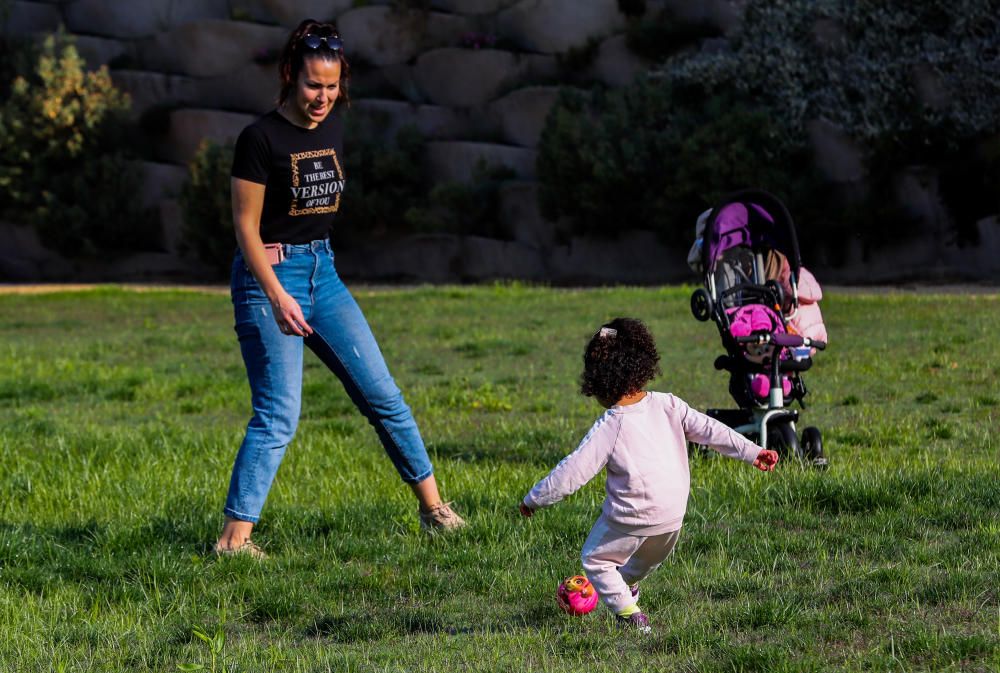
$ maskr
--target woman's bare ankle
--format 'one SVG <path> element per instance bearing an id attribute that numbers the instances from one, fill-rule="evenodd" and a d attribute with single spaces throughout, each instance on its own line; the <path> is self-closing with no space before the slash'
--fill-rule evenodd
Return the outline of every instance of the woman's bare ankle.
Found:
<path id="1" fill-rule="evenodd" d="M 230 536 L 220 537 L 216 544 L 216 548 L 229 550 L 238 548 L 251 539 L 249 537 L 235 536 Z"/>
<path id="2" fill-rule="evenodd" d="M 219 549 L 236 549 L 247 543 L 250 539 L 254 524 L 251 522 L 243 521 L 226 517 L 223 529 L 216 545 Z"/>

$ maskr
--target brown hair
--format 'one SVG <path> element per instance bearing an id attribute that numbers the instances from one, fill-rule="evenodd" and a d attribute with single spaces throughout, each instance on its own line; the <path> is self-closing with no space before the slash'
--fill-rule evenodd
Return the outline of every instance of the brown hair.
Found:
<path id="1" fill-rule="evenodd" d="M 617 318 L 602 326 L 586 346 L 584 357 L 584 369 L 581 379 L 581 392 L 586 396 L 594 396 L 600 401 L 613 404 L 627 395 L 639 392 L 660 373 L 658 353 L 653 336 L 641 320 L 630 318 Z"/>
<path id="2" fill-rule="evenodd" d="M 318 58 L 328 60 L 339 60 L 341 66 L 340 89 L 338 99 L 349 105 L 350 101 L 349 95 L 350 67 L 342 49 L 335 52 L 324 47 L 314 50 L 306 49 L 302 43 L 302 38 L 310 33 L 325 37 L 340 36 L 335 24 L 319 22 L 313 19 L 306 19 L 291 33 L 281 53 L 279 60 L 279 74 L 281 85 L 278 101 L 279 106 L 284 104 L 294 89 L 306 58 Z"/>

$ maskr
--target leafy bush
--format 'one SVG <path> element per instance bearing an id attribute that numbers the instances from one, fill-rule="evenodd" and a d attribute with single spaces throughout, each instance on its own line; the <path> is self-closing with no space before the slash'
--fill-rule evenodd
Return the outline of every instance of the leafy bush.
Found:
<path id="1" fill-rule="evenodd" d="M 613 235 L 618 231 L 639 228 L 657 231 L 665 242 L 679 244 L 689 241 L 695 216 L 737 186 L 753 185 L 772 190 L 779 196 L 797 185 L 807 190 L 813 179 L 807 155 L 788 140 L 764 110 L 746 106 L 726 96 L 686 99 L 683 93 L 659 81 L 646 79 L 619 93 L 599 89 L 590 94 L 563 89 L 542 134 L 537 165 L 540 178 L 539 200 L 542 212 L 547 218 L 570 217 L 577 232 Z"/>
<path id="2" fill-rule="evenodd" d="M 705 38 L 721 36 L 721 30 L 716 26 L 705 23 L 694 23 L 680 20 L 669 6 L 645 16 L 635 16 L 629 21 L 625 35 L 627 47 L 636 54 L 652 62 L 659 62 L 685 48 L 690 47 Z"/>
<path id="3" fill-rule="evenodd" d="M 345 159 L 346 186 L 342 208 L 333 226 L 332 235 L 337 244 L 348 247 L 375 237 L 398 234 L 405 232 L 406 213 L 409 209 L 425 201 L 432 187 L 426 172 L 419 169 L 426 153 L 425 139 L 415 128 L 407 126 L 402 127 L 389 143 L 383 140 L 388 119 L 380 114 L 367 114 L 361 115 L 349 114 L 346 135 L 348 147 Z"/>
<path id="4" fill-rule="evenodd" d="M 649 77 L 620 92 L 565 92 L 550 114 L 539 149 L 540 205 L 547 217 L 568 216 L 578 232 L 610 232 L 636 226 L 660 231 L 666 241 L 687 241 L 694 217 L 723 193 L 742 187 L 764 187 L 785 201 L 807 235 L 800 237 L 806 250 L 824 250 L 832 264 L 843 255 L 851 238 L 868 248 L 918 233 L 907 210 L 895 201 L 899 173 L 914 163 L 933 166 L 959 241 L 974 239 L 976 220 L 998 210 L 995 186 L 1000 179 L 1000 155 L 995 138 L 1000 129 L 1000 0 L 929 0 L 908 4 L 845 0 L 786 0 L 748 4 L 740 31 L 731 39 L 729 49 L 672 54 Z M 837 190 L 825 185 L 814 169 L 805 125 L 812 119 L 828 119 L 868 147 L 865 189 Z M 630 23 L 629 44 L 648 47 L 648 59 L 671 51 L 658 15 Z"/>
<path id="5" fill-rule="evenodd" d="M 421 167 L 426 156 L 426 139 L 413 126 L 403 126 L 389 143 L 384 141 L 388 119 L 374 112 L 350 117 L 347 132 L 349 148 L 345 161 L 348 186 L 344 193 L 344 202 L 331 233 L 336 244 L 347 247 L 379 237 L 393 237 L 415 232 L 441 232 L 490 236 L 505 238 L 510 234 L 504 231 L 499 219 L 499 185 L 513 174 L 507 169 L 479 163 L 468 183 L 450 182 L 435 184 Z"/>
<path id="6" fill-rule="evenodd" d="M 232 261 L 235 243 L 232 215 L 230 174 L 233 157 L 233 145 L 203 141 L 189 165 L 189 178 L 182 187 L 180 198 L 183 215 L 184 251 L 197 257 L 222 277 L 226 274 Z"/>
<path id="7" fill-rule="evenodd" d="M 35 55 L 24 62 L 32 64 L 32 70 L 15 75 L 8 94 L 0 107 L 0 208 L 6 216 L 34 224 L 47 246 L 72 256 L 110 250 L 147 249 L 158 245 L 159 239 L 137 202 L 142 176 L 126 161 L 121 132 L 122 114 L 128 107 L 130 100 L 113 86 L 106 67 L 88 73 L 74 46 L 61 36 L 49 36 Z"/>
<path id="8" fill-rule="evenodd" d="M 590 37 L 583 44 L 572 47 L 563 52 L 556 54 L 556 61 L 560 69 L 561 78 L 566 81 L 575 81 L 587 76 L 584 74 L 592 65 L 596 59 L 600 46 L 601 40 L 596 37 Z"/>
<path id="9" fill-rule="evenodd" d="M 887 3 L 876 0 L 790 0 L 748 4 L 740 33 L 734 37 L 731 50 L 680 56 L 667 62 L 660 71 L 669 80 L 701 87 L 704 91 L 733 90 L 772 109 L 786 128 L 802 134 L 805 122 L 817 118 L 829 119 L 855 138 L 868 140 L 950 120 L 955 131 L 963 134 L 996 131 L 1000 122 L 1000 98 L 997 86 L 1000 74 L 1000 0 L 924 0 L 912 3 Z M 922 69 L 949 95 L 937 108 L 923 106 L 918 99 L 915 78 Z"/>
<path id="10" fill-rule="evenodd" d="M 505 167 L 491 167 L 481 159 L 474 169 L 470 182 L 448 181 L 435 185 L 428 196 L 426 203 L 420 203 L 408 209 L 405 216 L 407 224 L 415 231 L 440 232 L 481 236 L 499 239 L 512 239 L 512 233 L 499 218 L 500 208 L 499 189 L 503 182 L 514 177 L 513 171 Z"/>
<path id="11" fill-rule="evenodd" d="M 991 134 L 978 136 L 962 132 L 952 123 L 945 121 L 918 125 L 912 129 L 881 137 L 873 143 L 867 168 L 872 195 L 892 194 L 901 167 L 910 166 L 936 175 L 939 193 L 952 221 L 954 242 L 964 245 L 978 242 L 977 221 L 1000 212 L 1000 192 L 996 189 L 1000 182 L 1000 136 Z"/>

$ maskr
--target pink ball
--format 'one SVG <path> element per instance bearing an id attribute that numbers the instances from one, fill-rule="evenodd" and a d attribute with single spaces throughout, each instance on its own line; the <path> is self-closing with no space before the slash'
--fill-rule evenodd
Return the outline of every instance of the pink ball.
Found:
<path id="1" fill-rule="evenodd" d="M 556 597 L 556 602 L 563 611 L 574 616 L 582 616 L 592 611 L 598 603 L 598 596 L 596 590 L 584 575 L 576 575 L 566 578 L 559 586 Z"/>

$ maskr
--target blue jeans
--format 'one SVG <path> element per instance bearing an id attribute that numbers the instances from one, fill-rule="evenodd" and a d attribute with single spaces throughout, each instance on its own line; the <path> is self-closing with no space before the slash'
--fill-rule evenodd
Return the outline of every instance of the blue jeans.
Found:
<path id="1" fill-rule="evenodd" d="M 335 270 L 333 253 L 326 239 L 305 244 L 285 246 L 285 260 L 273 268 L 284 289 L 296 299 L 314 333 L 305 338 L 283 334 L 274 319 L 270 303 L 238 251 L 232 265 L 231 290 L 237 332 L 251 390 L 253 414 L 235 461 L 224 511 L 228 517 L 256 523 L 286 449 L 295 433 L 300 416 L 304 343 L 339 378 L 353 402 L 373 425 L 385 449 L 404 482 L 417 483 L 431 476 L 433 469 L 415 421 L 391 375 L 362 312 Z"/>

